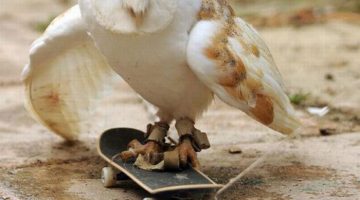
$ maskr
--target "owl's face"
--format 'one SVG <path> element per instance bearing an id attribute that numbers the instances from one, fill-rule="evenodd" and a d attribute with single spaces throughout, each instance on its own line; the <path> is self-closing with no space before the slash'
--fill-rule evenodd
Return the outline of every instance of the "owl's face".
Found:
<path id="1" fill-rule="evenodd" d="M 179 0 L 80 0 L 79 4 L 81 9 L 82 15 L 90 25 L 97 25 L 113 33 L 124 34 L 142 34 L 153 33 L 162 30 L 170 24 L 174 18 Z"/>

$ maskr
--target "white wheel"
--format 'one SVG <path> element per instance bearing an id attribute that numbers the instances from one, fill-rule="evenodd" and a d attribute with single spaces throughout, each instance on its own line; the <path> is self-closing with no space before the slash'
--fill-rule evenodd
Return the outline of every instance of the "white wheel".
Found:
<path id="1" fill-rule="evenodd" d="M 101 178 L 104 186 L 105 187 L 111 187 L 116 185 L 116 180 L 117 182 L 116 175 L 116 174 L 113 168 L 111 167 L 106 167 L 102 168 Z"/>

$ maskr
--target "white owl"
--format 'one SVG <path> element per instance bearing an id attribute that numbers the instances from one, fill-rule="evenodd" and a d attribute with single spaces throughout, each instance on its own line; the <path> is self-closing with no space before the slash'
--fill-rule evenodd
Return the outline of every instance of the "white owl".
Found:
<path id="1" fill-rule="evenodd" d="M 101 96 L 104 88 L 115 72 L 119 75 L 143 98 L 158 108 L 159 121 L 148 127 L 147 141 L 145 146 L 135 142 L 130 145 L 136 149 L 131 153 L 142 154 L 160 151 L 170 123 L 174 120 L 180 139 L 178 148 L 181 164 L 189 162 L 195 167 L 199 166 L 195 152 L 207 147 L 203 134 L 199 141 L 198 131 L 194 126 L 197 119 L 212 101 L 214 94 L 227 104 L 244 112 L 256 120 L 269 127 L 284 134 L 291 134 L 299 125 L 284 89 L 282 78 L 267 47 L 254 28 L 236 16 L 226 0 L 79 0 L 79 4 L 54 20 L 43 35 L 33 43 L 30 52 L 30 63 L 24 68 L 23 77 L 26 87 L 27 107 L 36 119 L 51 130 L 68 140 L 74 140 L 85 128 L 82 123 L 95 105 L 95 98 Z"/>

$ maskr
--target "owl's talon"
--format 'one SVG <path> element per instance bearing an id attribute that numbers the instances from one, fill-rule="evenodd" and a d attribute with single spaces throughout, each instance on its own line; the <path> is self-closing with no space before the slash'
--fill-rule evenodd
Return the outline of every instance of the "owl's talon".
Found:
<path id="1" fill-rule="evenodd" d="M 147 127 L 146 140 L 145 144 L 140 143 L 139 141 L 135 139 L 133 140 L 128 144 L 129 150 L 121 152 L 119 156 L 123 159 L 121 160 L 127 161 L 130 159 L 136 159 L 138 156 L 140 154 L 144 156 L 146 160 L 151 161 L 151 155 L 154 154 L 160 153 L 163 151 L 164 145 L 164 139 L 166 135 L 169 128 L 169 124 L 162 122 L 158 122 L 154 124 L 155 125 L 149 124 Z"/>
<path id="2" fill-rule="evenodd" d="M 138 153 L 131 148 L 129 148 L 129 150 L 124 151 L 119 154 L 119 157 L 125 162 L 130 161 L 128 160 L 135 159 L 138 155 Z"/>
<path id="3" fill-rule="evenodd" d="M 200 169 L 200 163 L 197 158 L 197 154 L 192 144 L 191 138 L 183 138 L 178 147 L 180 163 L 181 167 L 184 168 L 186 167 L 189 162 L 191 164 L 193 168 Z"/>
<path id="4" fill-rule="evenodd" d="M 129 150 L 124 151 L 120 153 L 120 156 L 123 161 L 127 161 L 131 159 L 136 159 L 138 156 L 140 154 L 145 156 L 145 158 L 148 158 L 150 154 L 157 153 L 161 152 L 161 146 L 157 143 L 153 141 L 149 141 L 144 144 L 144 145 L 139 142 L 138 140 L 134 140 L 129 143 Z"/>
<path id="5" fill-rule="evenodd" d="M 141 148 L 143 145 L 136 139 L 132 140 L 128 145 L 128 148 L 137 149 Z"/>

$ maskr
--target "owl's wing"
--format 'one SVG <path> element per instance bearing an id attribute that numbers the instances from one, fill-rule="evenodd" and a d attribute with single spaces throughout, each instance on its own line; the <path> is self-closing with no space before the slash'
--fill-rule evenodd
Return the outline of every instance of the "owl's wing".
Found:
<path id="1" fill-rule="evenodd" d="M 255 30 L 248 24 L 239 18 L 234 18 L 233 24 L 218 20 L 203 20 L 198 22 L 194 27 L 190 35 L 187 51 L 187 57 L 189 66 L 198 77 L 205 84 L 224 102 L 243 111 L 253 118 L 275 130 L 285 134 L 289 134 L 299 127 L 299 123 L 294 114 L 293 108 L 284 90 L 283 82 L 280 74 L 266 45 Z"/>
<path id="2" fill-rule="evenodd" d="M 30 60 L 29 64 L 25 66 L 22 76 L 25 86 L 26 107 L 35 119 L 59 135 L 68 140 L 73 140 L 77 138 L 78 134 L 86 130 L 85 124 L 83 123 L 91 112 L 97 97 L 101 96 L 104 91 L 105 87 L 113 77 L 114 73 L 108 65 L 105 59 L 96 47 L 91 38 L 86 31 L 86 28 L 81 19 L 80 11 L 78 6 L 75 6 L 64 14 L 55 19 L 42 36 L 32 44 L 30 52 Z"/>

